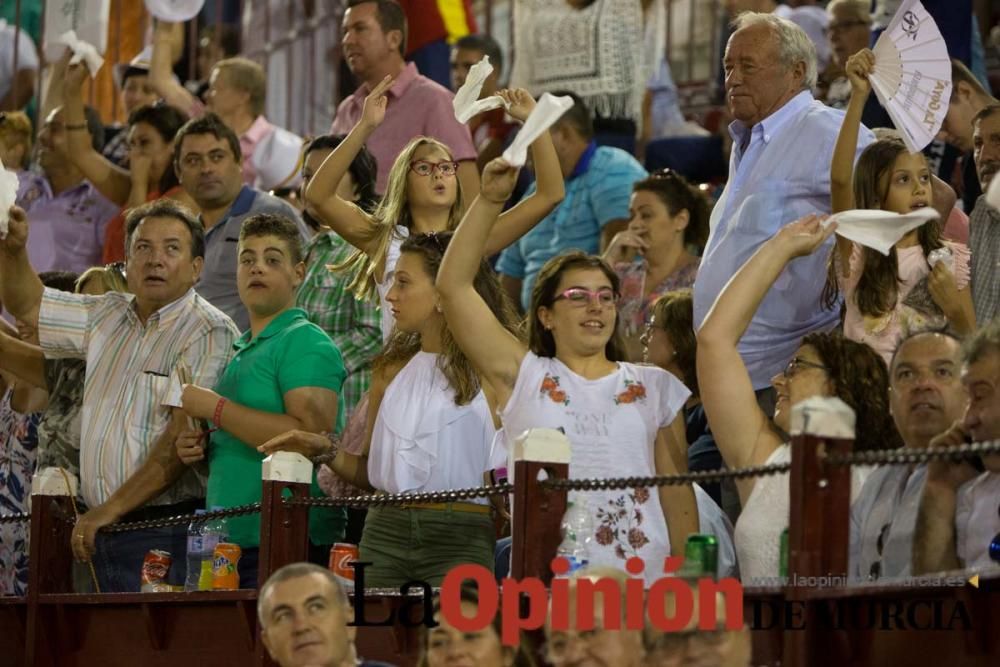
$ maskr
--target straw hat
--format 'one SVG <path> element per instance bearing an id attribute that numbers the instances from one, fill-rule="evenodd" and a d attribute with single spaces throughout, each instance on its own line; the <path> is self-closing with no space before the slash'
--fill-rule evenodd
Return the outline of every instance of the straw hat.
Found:
<path id="1" fill-rule="evenodd" d="M 303 138 L 283 128 L 276 127 L 273 132 L 264 137 L 254 149 L 251 161 L 257 172 L 255 187 L 266 190 L 296 187 L 299 182 L 305 142 Z"/>

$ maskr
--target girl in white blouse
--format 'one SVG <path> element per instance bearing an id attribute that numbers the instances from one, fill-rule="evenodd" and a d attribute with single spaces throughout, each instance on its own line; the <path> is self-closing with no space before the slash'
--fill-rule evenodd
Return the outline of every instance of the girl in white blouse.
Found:
<path id="1" fill-rule="evenodd" d="M 449 333 L 433 282 L 452 233 L 411 235 L 402 245 L 392 287 L 386 295 L 396 321 L 396 330 L 380 356 L 374 359 L 368 418 L 366 451 L 359 457 L 337 450 L 329 468 L 353 485 L 394 494 L 426 492 L 482 486 L 485 474 L 504 463 L 504 448 L 493 449 L 495 400 Z M 365 586 L 377 588 L 396 587 L 414 579 L 438 586 L 451 568 L 464 563 L 477 563 L 492 570 L 495 533 L 488 499 L 476 499 L 472 501 L 370 508 L 359 549 L 360 560 L 374 563 L 365 569 Z M 491 316 L 513 332 L 517 318 L 494 273 L 479 259 L 474 289 Z M 292 450 L 314 456 L 331 450 L 331 442 L 324 436 L 294 430 L 264 444 L 261 451 Z"/>
<path id="2" fill-rule="evenodd" d="M 483 172 L 481 193 L 460 225 L 439 272 L 437 285 L 450 331 L 495 396 L 506 436 L 511 440 L 527 429 L 538 427 L 561 428 L 571 442 L 570 476 L 610 478 L 675 473 L 685 468 L 684 424 L 681 409 L 690 392 L 674 376 L 656 367 L 624 363 L 620 336 L 616 333 L 618 278 L 599 257 L 573 252 L 550 260 L 542 269 L 534 286 L 528 318 L 528 346 L 504 326 L 473 286 L 480 257 L 502 207 L 512 189 L 517 172 L 501 160 L 493 160 Z M 663 577 L 664 556 L 682 552 L 687 535 L 698 532 L 698 518 L 693 491 L 689 485 L 583 493 L 594 516 L 595 538 L 589 562 L 623 568 L 627 558 L 643 558 L 647 582 Z"/>

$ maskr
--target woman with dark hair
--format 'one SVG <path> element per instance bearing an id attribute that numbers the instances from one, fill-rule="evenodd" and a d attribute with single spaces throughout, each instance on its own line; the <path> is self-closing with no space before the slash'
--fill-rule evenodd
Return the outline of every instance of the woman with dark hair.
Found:
<path id="1" fill-rule="evenodd" d="M 122 169 L 93 148 L 86 132 L 75 130 L 84 119 L 81 85 L 87 74 L 83 64 L 68 67 L 64 84 L 64 109 L 70 159 L 97 190 L 115 204 L 122 206 L 122 211 L 106 226 L 102 261 L 106 263 L 125 261 L 125 240 L 124 219 L 129 209 L 160 198 L 173 199 L 196 211 L 196 204 L 179 186 L 172 161 L 174 136 L 187 119 L 182 112 L 172 107 L 158 104 L 139 107 L 130 114 L 128 120 L 129 170 Z"/>
<path id="2" fill-rule="evenodd" d="M 773 423 L 759 406 L 746 367 L 736 347 L 762 299 L 790 261 L 816 251 L 836 228 L 833 224 L 824 229 L 816 216 L 808 216 L 784 227 L 743 265 L 717 299 L 697 335 L 697 374 L 701 396 L 715 440 L 728 467 L 735 468 L 790 462 L 792 452 L 783 434 L 790 431 L 792 406 L 810 397 L 836 396 L 853 409 L 856 417 L 855 451 L 894 448 L 899 439 L 888 406 L 888 370 L 879 355 L 867 345 L 848 340 L 838 333 L 814 333 L 807 335 L 784 372 L 772 378 L 777 397 Z M 781 532 L 788 526 L 790 499 L 787 474 L 736 480 L 743 510 L 736 524 L 736 547 L 743 579 L 778 576 Z M 852 498 L 860 490 L 868 469 L 852 468 Z"/>
<path id="3" fill-rule="evenodd" d="M 506 646 L 501 642 L 502 630 L 502 617 L 498 610 L 489 625 L 481 630 L 469 632 L 458 629 L 449 623 L 447 618 L 440 613 L 440 596 L 435 603 L 434 620 L 439 624 L 433 628 L 424 627 L 421 637 L 421 654 L 417 667 L 451 667 L 455 665 L 474 665 L 478 667 L 535 667 L 535 662 L 531 656 L 531 651 L 523 637 L 517 646 Z M 475 588 L 463 587 L 460 592 L 462 614 L 467 618 L 476 617 L 479 607 L 479 599 Z"/>
<path id="4" fill-rule="evenodd" d="M 395 494 L 439 491 L 483 485 L 487 473 L 504 462 L 494 457 L 496 399 L 452 337 L 445 321 L 434 283 L 443 256 L 451 238 L 451 232 L 410 235 L 402 244 L 392 286 L 385 295 L 396 319 L 396 330 L 374 363 L 369 399 L 367 445 L 361 456 L 349 454 L 324 436 L 296 430 L 277 437 L 259 448 L 265 453 L 281 450 L 333 455 L 328 467 L 353 486 Z M 375 507 L 369 509 L 359 549 L 361 560 L 374 562 L 364 573 L 367 587 L 397 587 L 416 578 L 437 587 L 451 568 L 463 563 L 475 563 L 492 570 L 495 533 L 488 500 L 423 505 Z M 513 336 L 517 318 L 494 273 L 481 258 L 474 273 L 473 289 L 490 314 Z"/>
<path id="5" fill-rule="evenodd" d="M 700 263 L 699 255 L 708 236 L 709 205 L 704 195 L 679 174 L 668 168 L 654 173 L 648 178 L 634 184 L 630 204 L 630 221 L 627 229 L 615 235 L 603 256 L 614 268 L 621 282 L 621 296 L 618 305 L 629 361 L 640 361 L 642 350 L 640 339 L 652 305 L 663 293 L 693 285 Z"/>
<path id="6" fill-rule="evenodd" d="M 496 159 L 484 169 L 481 192 L 457 230 L 438 276 L 438 289 L 452 335 L 494 393 L 508 443 L 527 429 L 542 427 L 562 429 L 572 444 L 571 477 L 625 477 L 675 473 L 686 468 L 682 408 L 689 393 L 676 378 L 659 368 L 625 363 L 617 319 L 618 277 L 600 257 L 573 252 L 557 256 L 543 266 L 534 285 L 528 319 L 528 345 L 506 329 L 474 288 L 474 279 L 489 235 L 515 182 L 517 170 Z M 664 556 L 683 552 L 687 535 L 698 532 L 698 514 L 693 490 L 685 485 L 569 494 L 572 502 L 589 502 L 597 526 L 589 563 L 622 567 L 626 559 L 637 555 L 649 565 L 644 575 L 649 583 L 661 577 Z"/>

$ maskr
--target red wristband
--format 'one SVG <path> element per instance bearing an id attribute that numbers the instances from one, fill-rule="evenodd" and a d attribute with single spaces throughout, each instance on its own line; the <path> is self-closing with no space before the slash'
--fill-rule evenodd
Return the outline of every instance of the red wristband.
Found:
<path id="1" fill-rule="evenodd" d="M 213 423 L 216 429 L 221 429 L 221 418 L 224 405 L 227 401 L 227 399 L 221 396 L 215 408 L 213 418 Z"/>

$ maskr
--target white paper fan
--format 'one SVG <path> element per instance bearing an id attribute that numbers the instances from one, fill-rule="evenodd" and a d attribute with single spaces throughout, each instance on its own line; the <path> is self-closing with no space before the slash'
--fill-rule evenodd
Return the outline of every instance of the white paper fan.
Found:
<path id="1" fill-rule="evenodd" d="M 904 0 L 887 28 L 874 45 L 875 65 L 869 79 L 880 102 L 892 119 L 911 152 L 919 152 L 934 139 L 940 128 L 948 109 L 951 89 L 951 65 L 946 44 L 935 22 L 918 0 Z"/>

